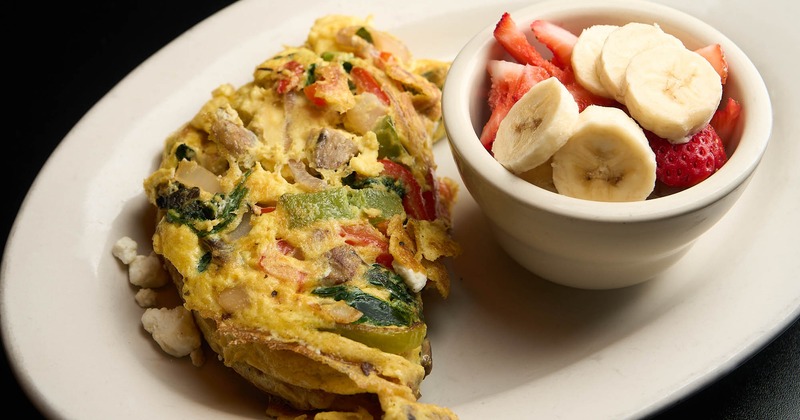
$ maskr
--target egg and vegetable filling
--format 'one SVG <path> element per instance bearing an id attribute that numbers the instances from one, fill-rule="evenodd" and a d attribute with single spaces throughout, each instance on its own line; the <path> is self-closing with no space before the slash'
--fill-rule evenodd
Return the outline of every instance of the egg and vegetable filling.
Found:
<path id="1" fill-rule="evenodd" d="M 218 87 L 193 118 L 166 139 L 160 167 L 143 182 L 149 201 L 157 207 L 159 218 L 153 238 L 153 250 L 164 259 L 187 309 L 191 310 L 208 343 L 224 363 L 274 397 L 270 410 L 278 417 L 318 411 L 356 418 L 456 418 L 449 409 L 418 402 L 420 381 L 430 372 L 431 358 L 421 292 L 428 287 L 446 298 L 451 284 L 444 260 L 461 252 L 451 235 L 451 209 L 458 191 L 454 181 L 437 175 L 431 144 L 441 136 L 441 90 L 449 63 L 415 58 L 398 38 L 372 27 L 371 20 L 347 16 L 326 16 L 315 21 L 304 45 L 286 48 L 254 68 L 253 80 L 237 88 L 227 84 Z"/>

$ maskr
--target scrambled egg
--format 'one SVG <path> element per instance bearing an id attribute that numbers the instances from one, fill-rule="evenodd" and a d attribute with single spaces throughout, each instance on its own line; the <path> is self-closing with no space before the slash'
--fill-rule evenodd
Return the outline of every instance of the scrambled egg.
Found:
<path id="1" fill-rule="evenodd" d="M 325 418 L 456 418 L 455 414 L 443 407 L 419 403 L 419 385 L 432 366 L 422 311 L 421 289 L 430 288 L 447 297 L 450 285 L 443 259 L 459 255 L 460 247 L 450 236 L 451 210 L 458 188 L 451 179 L 436 177 L 432 144 L 441 134 L 441 89 L 449 63 L 414 59 L 404 44 L 390 34 L 373 28 L 369 19 L 333 15 L 316 20 L 304 45 L 289 47 L 256 66 L 252 81 L 238 88 L 227 84 L 216 88 L 194 118 L 166 139 L 160 167 L 143 182 L 149 201 L 158 208 L 160 218 L 153 236 L 153 250 L 163 258 L 187 308 L 191 311 L 210 346 L 226 364 L 274 397 L 267 412 L 279 418 L 325 413 Z"/>

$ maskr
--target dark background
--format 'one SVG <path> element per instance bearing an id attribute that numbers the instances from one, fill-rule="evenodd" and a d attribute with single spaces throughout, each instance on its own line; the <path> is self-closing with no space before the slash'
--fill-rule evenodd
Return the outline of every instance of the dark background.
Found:
<path id="1" fill-rule="evenodd" d="M 98 4 L 75 2 L 25 2 L 25 7 L 19 2 L 6 5 L 4 32 L 5 108 L 2 137 L 11 132 L 12 138 L 2 140 L 11 153 L 6 155 L 7 165 L 14 168 L 12 177 L 7 172 L 0 228 L 0 252 L 20 206 L 38 172 L 54 149 L 86 112 L 134 68 L 162 47 L 200 21 L 228 5 L 233 1 L 168 1 L 108 1 Z M 656 416 L 653 420 L 694 417 L 709 419 L 800 419 L 800 323 L 796 322 L 773 342 L 741 366 L 706 388 Z M 39 414 L 17 385 L 4 357 L 1 361 L 5 411 L 23 418 L 34 418 Z M 55 212 L 59 203 L 53 203 Z"/>

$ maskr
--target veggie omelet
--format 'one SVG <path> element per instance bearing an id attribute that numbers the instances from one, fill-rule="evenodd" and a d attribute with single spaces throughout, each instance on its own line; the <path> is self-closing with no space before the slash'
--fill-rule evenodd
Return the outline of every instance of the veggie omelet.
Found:
<path id="1" fill-rule="evenodd" d="M 315 20 L 304 45 L 286 48 L 255 67 L 252 81 L 238 88 L 227 84 L 218 87 L 194 117 L 166 139 L 160 167 L 143 182 L 149 201 L 157 207 L 159 218 L 153 238 L 153 249 L 164 261 L 183 299 L 208 343 L 224 363 L 272 396 L 268 414 L 281 418 L 325 413 L 326 418 L 456 418 L 450 409 L 418 402 L 420 383 L 431 369 L 431 355 L 423 313 L 422 289 L 429 288 L 447 297 L 451 282 L 443 260 L 460 254 L 460 246 L 451 237 L 451 209 L 458 191 L 454 181 L 437 175 L 431 144 L 441 136 L 441 90 L 449 63 L 413 58 L 406 46 L 391 34 L 373 28 L 369 18 L 331 15 Z"/>

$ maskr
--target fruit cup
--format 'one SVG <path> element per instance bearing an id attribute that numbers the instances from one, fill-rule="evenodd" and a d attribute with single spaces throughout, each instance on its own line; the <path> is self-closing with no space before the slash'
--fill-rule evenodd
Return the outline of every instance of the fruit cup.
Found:
<path id="1" fill-rule="evenodd" d="M 507 51 L 499 44 L 494 32 L 501 15 L 495 17 L 463 47 L 452 63 L 443 92 L 443 116 L 450 146 L 464 184 L 485 215 L 499 244 L 517 262 L 540 277 L 562 285 L 587 289 L 611 289 L 634 285 L 657 277 L 690 251 L 692 244 L 726 214 L 741 196 L 758 166 L 768 144 L 772 125 L 772 113 L 768 92 L 758 71 L 742 50 L 721 32 L 687 13 L 660 4 L 639 0 L 613 0 L 600 3 L 582 0 L 550 0 L 509 12 L 517 28 L 533 40 L 531 23 L 536 20 L 551 22 L 576 35 L 592 25 L 624 25 L 631 22 L 656 24 L 665 32 L 675 36 L 690 50 L 718 43 L 724 52 L 729 71 L 720 103 L 734 97 L 742 108 L 725 146 L 728 159 L 721 168 L 700 183 L 670 194 L 632 202 L 606 202 L 571 197 L 534 185 L 500 164 L 481 141 L 481 133 L 491 113 L 487 102 L 490 83 L 487 67 L 492 60 L 509 58 Z M 541 55 L 548 58 L 551 52 L 538 45 Z"/>

